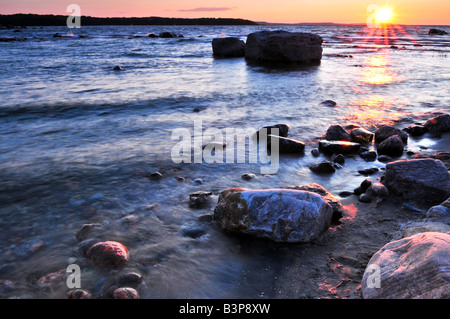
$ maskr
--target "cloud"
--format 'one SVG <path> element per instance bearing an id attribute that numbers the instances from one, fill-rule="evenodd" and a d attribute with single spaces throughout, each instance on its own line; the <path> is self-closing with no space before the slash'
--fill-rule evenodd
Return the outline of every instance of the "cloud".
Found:
<path id="1" fill-rule="evenodd" d="M 184 12 L 215 12 L 230 11 L 235 9 L 235 7 L 198 7 L 200 8 L 186 9 L 181 9 L 175 11 Z"/>

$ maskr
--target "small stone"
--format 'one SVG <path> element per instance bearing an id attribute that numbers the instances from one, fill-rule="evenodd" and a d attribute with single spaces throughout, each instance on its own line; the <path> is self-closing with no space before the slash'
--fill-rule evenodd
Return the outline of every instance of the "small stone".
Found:
<path id="1" fill-rule="evenodd" d="M 343 191 L 338 194 L 338 195 L 343 198 L 349 197 L 350 196 L 354 194 L 353 192 L 349 191 Z"/>
<path id="2" fill-rule="evenodd" d="M 432 207 L 427 211 L 426 216 L 428 218 L 445 218 L 450 217 L 450 208 L 446 207 L 442 205 L 437 205 Z"/>
<path id="3" fill-rule="evenodd" d="M 381 162 L 390 162 L 394 160 L 393 158 L 387 155 L 381 155 L 378 157 L 378 161 Z"/>
<path id="4" fill-rule="evenodd" d="M 360 154 L 360 157 L 367 161 L 375 161 L 377 158 L 377 152 L 373 151 L 367 151 Z"/>
<path id="5" fill-rule="evenodd" d="M 84 290 L 80 289 L 72 289 L 74 290 L 70 290 L 67 294 L 67 298 L 70 299 L 91 299 L 91 294 L 88 292 Z"/>
<path id="6" fill-rule="evenodd" d="M 194 180 L 193 182 L 195 185 L 199 185 L 203 184 L 203 180 L 199 178 L 195 179 Z"/>
<path id="7" fill-rule="evenodd" d="M 183 177 L 180 176 L 176 177 L 176 180 L 180 182 L 186 181 L 185 180 L 185 178 Z"/>
<path id="8" fill-rule="evenodd" d="M 187 237 L 194 238 L 192 239 L 198 238 L 202 236 L 207 232 L 204 225 L 200 224 L 196 222 L 188 222 L 184 224 L 183 224 L 180 229 L 182 234 Z"/>
<path id="9" fill-rule="evenodd" d="M 359 200 L 361 202 L 368 203 L 372 202 L 373 198 L 369 195 L 365 193 L 364 193 L 360 195 Z"/>
<path id="10" fill-rule="evenodd" d="M 336 171 L 332 164 L 330 162 L 326 161 L 324 161 L 324 162 L 312 164 L 310 167 L 310 170 L 316 173 L 323 173 L 327 174 L 329 173 L 333 173 Z"/>
<path id="11" fill-rule="evenodd" d="M 116 66 L 112 69 L 115 71 L 122 71 L 123 69 L 123 68 L 119 66 Z"/>
<path id="12" fill-rule="evenodd" d="M 271 146 L 272 139 L 277 140 L 278 140 L 279 150 L 280 153 L 299 154 L 303 154 L 304 152 L 305 147 L 305 143 L 300 141 L 289 138 L 273 135 L 269 134 L 268 136 L 267 143 L 268 141 L 267 147 Z"/>
<path id="13" fill-rule="evenodd" d="M 355 188 L 353 192 L 356 195 L 360 195 L 364 193 L 365 193 L 366 190 L 360 186 L 356 188 Z"/>
<path id="14" fill-rule="evenodd" d="M 377 182 L 378 183 L 372 183 L 372 185 L 370 187 L 371 193 L 375 194 L 377 196 L 385 196 L 389 195 L 389 192 L 386 186 L 381 183 Z"/>
<path id="15" fill-rule="evenodd" d="M 374 167 L 372 168 L 370 168 L 358 170 L 358 174 L 359 173 L 362 175 L 369 176 L 367 175 L 372 175 L 378 172 L 379 170 L 378 168 Z"/>
<path id="16" fill-rule="evenodd" d="M 371 143 L 374 137 L 374 133 L 371 132 L 363 128 L 359 127 L 360 128 L 355 128 L 350 131 L 350 133 L 351 141 L 356 143 L 365 144 Z"/>
<path id="17" fill-rule="evenodd" d="M 129 272 L 120 276 L 117 281 L 120 286 L 132 286 L 139 285 L 142 281 L 142 277 L 139 273 L 133 272 Z"/>
<path id="18" fill-rule="evenodd" d="M 250 180 L 256 178 L 256 175 L 252 173 L 245 173 L 241 175 L 241 178 L 245 180 Z"/>
<path id="19" fill-rule="evenodd" d="M 318 148 L 313 148 L 315 149 L 311 150 L 311 154 L 315 157 L 319 157 L 320 156 L 320 152 Z"/>
<path id="20" fill-rule="evenodd" d="M 116 299 L 139 299 L 139 295 L 137 291 L 135 289 L 128 287 L 124 287 L 126 288 L 119 288 L 113 291 L 113 298 Z"/>
<path id="21" fill-rule="evenodd" d="M 332 161 L 336 163 L 341 164 L 341 165 L 345 163 L 345 159 L 344 155 L 340 154 L 336 155 L 333 155 L 331 158 Z"/>
<path id="22" fill-rule="evenodd" d="M 153 180 L 159 180 L 163 178 L 163 175 L 159 172 L 152 172 L 154 173 L 150 173 L 148 177 Z"/>
<path id="23" fill-rule="evenodd" d="M 404 149 L 404 145 L 401 138 L 397 135 L 393 135 L 395 136 L 391 136 L 383 141 L 378 145 L 377 150 L 378 154 L 383 155 L 397 156 L 401 156 L 403 153 Z"/>
<path id="24" fill-rule="evenodd" d="M 369 179 L 365 179 L 361 184 L 360 186 L 365 192 L 372 184 L 372 183 Z"/>
<path id="25" fill-rule="evenodd" d="M 93 264 L 99 267 L 104 268 L 110 268 L 115 269 L 123 267 L 128 261 L 129 257 L 128 251 L 126 247 L 122 244 L 118 242 L 112 241 L 108 241 L 104 242 L 100 242 L 95 244 L 87 251 L 86 256 Z"/>
<path id="26" fill-rule="evenodd" d="M 97 228 L 101 225 L 99 224 L 94 223 L 92 224 L 84 224 L 81 228 L 76 234 L 75 236 L 78 241 L 82 241 L 88 238 L 89 235 L 94 228 Z"/>
<path id="27" fill-rule="evenodd" d="M 320 104 L 324 106 L 330 107 L 334 107 L 338 105 L 337 104 L 335 101 L 331 100 L 326 100 L 320 103 Z"/>

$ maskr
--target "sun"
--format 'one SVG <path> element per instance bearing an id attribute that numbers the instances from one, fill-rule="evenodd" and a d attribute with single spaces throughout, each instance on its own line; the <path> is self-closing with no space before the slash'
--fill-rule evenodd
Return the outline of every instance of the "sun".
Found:
<path id="1" fill-rule="evenodd" d="M 375 15 L 375 19 L 378 25 L 379 24 L 386 24 L 392 22 L 394 16 L 394 12 L 392 8 L 387 6 L 385 7 L 381 7 L 376 10 Z"/>

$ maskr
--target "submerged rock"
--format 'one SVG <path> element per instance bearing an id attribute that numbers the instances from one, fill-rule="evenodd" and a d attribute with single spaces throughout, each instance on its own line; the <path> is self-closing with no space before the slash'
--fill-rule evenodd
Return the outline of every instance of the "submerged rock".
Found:
<path id="1" fill-rule="evenodd" d="M 225 38 L 216 38 L 212 40 L 213 55 L 216 57 L 245 57 L 245 42 L 237 38 L 233 37 L 227 37 Z"/>
<path id="2" fill-rule="evenodd" d="M 252 173 L 245 173 L 241 175 L 241 178 L 245 180 L 251 180 L 257 177 L 256 176 L 256 175 Z"/>
<path id="3" fill-rule="evenodd" d="M 323 141 L 319 141 L 319 150 L 324 153 L 327 154 L 356 154 L 360 148 L 360 144 L 351 142 L 341 141 L 333 141 L 321 140 Z"/>
<path id="4" fill-rule="evenodd" d="M 323 162 L 313 164 L 309 167 L 311 171 L 315 172 L 316 173 L 323 173 L 325 174 L 334 173 L 336 170 L 333 166 L 331 162 L 327 161 L 323 161 Z"/>
<path id="5" fill-rule="evenodd" d="M 431 28 L 428 33 L 430 35 L 444 35 L 449 34 L 446 31 L 434 28 Z"/>
<path id="6" fill-rule="evenodd" d="M 442 133 L 450 131 L 450 114 L 442 114 L 428 120 L 424 125 L 425 128 L 429 131 L 433 133 Z"/>
<path id="7" fill-rule="evenodd" d="M 378 154 L 382 155 L 397 156 L 395 157 L 400 156 L 403 154 L 404 150 L 404 145 L 401 138 L 397 135 L 393 135 L 384 140 L 377 146 L 377 150 Z"/>
<path id="8" fill-rule="evenodd" d="M 393 193 L 400 194 L 405 198 L 426 203 L 430 203 L 441 202 L 447 199 L 450 195 L 450 175 L 445 166 L 441 161 L 432 159 L 412 159 L 410 160 L 403 160 L 392 162 L 387 164 L 383 182 Z"/>
<path id="9" fill-rule="evenodd" d="M 196 191 L 198 192 L 191 193 L 189 196 L 190 204 L 188 204 L 192 207 L 196 207 L 196 208 L 204 206 L 207 202 L 212 194 L 212 192 L 208 191 Z"/>
<path id="10" fill-rule="evenodd" d="M 322 45 L 323 39 L 317 35 L 309 33 L 295 33 L 284 31 L 260 31 L 248 35 L 246 43 L 246 58 L 252 60 L 260 62 L 275 62 L 316 63 L 320 62 L 322 55 Z"/>
<path id="11" fill-rule="evenodd" d="M 337 103 L 335 101 L 331 100 L 326 100 L 320 103 L 320 104 L 324 106 L 331 107 L 336 107 L 337 105 Z"/>
<path id="12" fill-rule="evenodd" d="M 342 126 L 338 125 L 333 125 L 328 128 L 328 129 L 325 135 L 325 140 L 334 141 L 350 141 L 351 139 L 350 135 Z"/>
<path id="13" fill-rule="evenodd" d="M 411 125 L 409 126 L 404 128 L 403 130 L 409 134 L 409 135 L 417 137 L 417 136 L 421 136 L 428 132 L 428 130 L 425 126 L 419 125 Z"/>
<path id="14" fill-rule="evenodd" d="M 172 32 L 167 32 L 167 31 L 165 32 L 161 32 L 159 35 L 160 38 L 172 38 L 183 37 L 180 35 L 178 35 Z"/>
<path id="15" fill-rule="evenodd" d="M 220 195 L 217 206 L 214 211 L 214 219 L 219 227 L 224 230 L 268 239 L 278 242 L 286 242 L 293 243 L 313 241 L 329 227 L 333 212 L 331 207 L 321 196 L 311 192 L 288 189 L 255 190 L 242 188 L 225 189 Z"/>
<path id="16" fill-rule="evenodd" d="M 129 257 L 128 251 L 126 247 L 122 244 L 118 242 L 112 241 L 108 241 L 104 242 L 99 242 L 90 247 L 85 256 L 95 265 L 102 268 L 108 268 L 115 269 L 123 267 L 128 261 Z"/>
<path id="17" fill-rule="evenodd" d="M 288 134 L 290 127 L 288 124 L 274 124 L 276 125 L 266 126 L 265 126 L 257 132 L 257 136 L 259 136 L 260 132 L 264 129 L 266 130 L 266 136 L 271 135 L 277 135 L 283 137 L 288 137 Z"/>
<path id="18" fill-rule="evenodd" d="M 372 256 L 364 273 L 361 284 L 361 290 L 364 299 L 449 299 L 450 295 L 450 234 L 435 232 L 424 232 L 411 237 L 405 238 L 388 243 Z"/>

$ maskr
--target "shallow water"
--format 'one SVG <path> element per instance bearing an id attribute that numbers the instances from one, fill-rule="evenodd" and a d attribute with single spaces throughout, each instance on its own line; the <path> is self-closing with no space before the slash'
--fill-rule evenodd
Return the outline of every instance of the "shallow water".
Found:
<path id="1" fill-rule="evenodd" d="M 449 112 L 450 36 L 428 36 L 429 27 L 404 26 L 385 37 L 360 26 L 317 26 L 302 27 L 286 26 L 271 28 L 316 33 L 324 37 L 323 58 L 320 65 L 276 69 L 248 64 L 244 59 L 213 59 L 211 44 L 213 38 L 226 35 L 246 39 L 247 34 L 268 27 L 109 27 L 84 27 L 69 32 L 67 28 L 33 27 L 14 34 L 11 30 L 0 30 L 0 36 L 28 37 L 29 41 L 0 43 L 1 78 L 0 97 L 0 250 L 0 279 L 14 281 L 13 287 L 0 289 L 0 297 L 55 298 L 64 296 L 66 288 L 49 292 L 35 286 L 35 280 L 41 275 L 62 269 L 72 262 L 82 266 L 82 286 L 101 296 L 117 273 L 100 271 L 87 264 L 80 252 L 74 235 L 85 223 L 100 223 L 95 239 L 120 241 L 130 249 L 130 261 L 125 270 L 142 273 L 146 284 L 140 291 L 143 298 L 217 298 L 228 297 L 249 298 L 266 297 L 254 282 L 286 256 L 281 253 L 267 256 L 265 245 L 223 234 L 211 225 L 197 221 L 198 217 L 212 212 L 218 193 L 227 187 L 272 188 L 298 184 L 319 183 L 336 195 L 341 191 L 354 189 L 364 177 L 356 172 L 361 168 L 373 167 L 384 168 L 379 161 L 368 163 L 359 158 L 349 159 L 342 169 L 330 176 L 316 175 L 309 170 L 309 165 L 322 159 L 309 155 L 315 143 L 331 124 L 356 124 L 372 129 L 383 124 L 394 124 L 402 127 L 428 118 L 432 112 Z M 261 175 L 259 164 L 175 164 L 170 157 L 172 146 L 171 134 L 175 128 L 186 128 L 193 132 L 194 121 L 201 121 L 204 128 L 257 128 L 276 123 L 287 123 L 291 126 L 290 137 L 307 142 L 305 156 L 281 156 L 277 175 Z M 189 194 L 198 190 L 209 190 L 214 194 L 208 207 L 201 209 L 189 208 Z M 420 146 L 432 149 L 439 139 L 427 136 L 418 140 L 410 139 L 409 148 L 420 152 Z M 183 34 L 185 38 L 167 39 L 147 38 L 146 34 L 164 30 Z M 156 182 L 147 177 L 156 170 L 165 176 Z M 243 181 L 241 173 L 256 173 L 257 179 Z M 324 100 L 336 100 L 337 107 L 321 105 Z M 185 230 L 198 230 L 199 236 L 190 237 Z M 63 34 L 64 38 L 52 38 L 57 31 Z M 119 64 L 124 71 L 112 71 Z"/>

